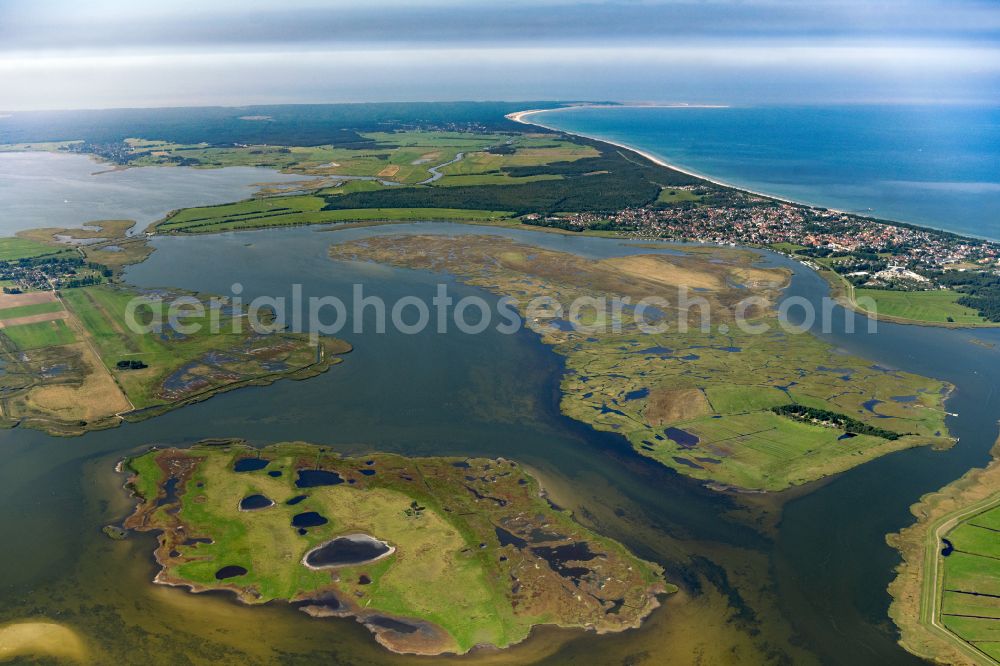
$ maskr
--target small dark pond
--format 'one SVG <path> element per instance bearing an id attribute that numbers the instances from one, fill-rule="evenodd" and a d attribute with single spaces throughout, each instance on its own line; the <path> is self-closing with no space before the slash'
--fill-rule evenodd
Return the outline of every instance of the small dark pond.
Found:
<path id="1" fill-rule="evenodd" d="M 579 582 L 581 577 L 591 572 L 589 568 L 581 566 L 570 566 L 569 562 L 586 562 L 594 559 L 598 556 L 590 550 L 588 541 L 580 541 L 556 546 L 538 546 L 531 548 L 532 552 L 545 560 L 553 571 L 566 578 Z"/>
<path id="2" fill-rule="evenodd" d="M 270 462 L 269 460 L 258 458 L 243 458 L 236 461 L 233 468 L 235 472 L 246 472 L 257 471 L 265 468 Z"/>
<path id="3" fill-rule="evenodd" d="M 673 460 L 678 463 L 694 469 L 704 469 L 702 466 L 690 460 L 681 457 L 673 456 Z"/>
<path id="4" fill-rule="evenodd" d="M 512 545 L 520 549 L 527 546 L 527 541 L 500 527 L 496 527 L 495 531 L 501 547 L 509 545 Z"/>
<path id="5" fill-rule="evenodd" d="M 311 511 L 298 514 L 294 516 L 291 523 L 293 527 L 302 528 L 315 527 L 323 525 L 329 522 L 326 518 L 316 512 Z"/>
<path id="6" fill-rule="evenodd" d="M 644 398 L 648 396 L 651 391 L 647 388 L 643 388 L 631 391 L 625 393 L 624 398 L 627 402 L 628 401 Z"/>
<path id="7" fill-rule="evenodd" d="M 940 552 L 942 556 L 947 557 L 951 555 L 954 551 L 954 547 L 951 541 L 943 538 L 942 540 L 943 546 Z"/>
<path id="8" fill-rule="evenodd" d="M 216 572 L 215 577 L 218 580 L 223 580 L 244 575 L 248 573 L 248 570 L 243 567 L 236 565 L 229 565 L 220 569 Z"/>
<path id="9" fill-rule="evenodd" d="M 402 634 L 411 634 L 417 631 L 418 627 L 399 620 L 383 616 L 371 616 L 365 620 L 365 624 Z"/>
<path id="10" fill-rule="evenodd" d="M 677 444 L 685 448 L 690 448 L 696 446 L 700 441 L 697 436 L 684 430 L 673 427 L 667 427 L 664 432 L 666 436 Z"/>
<path id="11" fill-rule="evenodd" d="M 171 477 L 164 485 L 164 497 L 160 498 L 156 503 L 157 508 L 166 505 L 176 503 L 178 499 L 176 488 L 179 480 L 175 477 Z"/>
<path id="12" fill-rule="evenodd" d="M 282 476 L 282 472 L 279 470 L 273 470 L 268 472 L 268 475 L 273 478 L 277 478 Z"/>
<path id="13" fill-rule="evenodd" d="M 883 403 L 884 401 L 877 399 L 871 399 L 861 404 L 867 411 L 879 418 L 889 418 L 888 416 L 879 413 L 874 410 L 876 406 Z"/>
<path id="14" fill-rule="evenodd" d="M 274 505 L 274 501 L 263 495 L 259 494 L 255 494 L 246 497 L 241 500 L 239 507 L 241 511 L 250 511 L 268 508 Z"/>
<path id="15" fill-rule="evenodd" d="M 343 483 L 344 479 L 338 473 L 325 470 L 299 470 L 296 486 L 302 488 L 336 485 Z"/>
<path id="16" fill-rule="evenodd" d="M 309 495 L 298 495 L 286 501 L 286 505 L 292 506 L 296 505 L 305 500 Z"/>
<path id="17" fill-rule="evenodd" d="M 634 353 L 643 354 L 669 355 L 673 353 L 673 349 L 662 346 L 654 346 L 639 350 Z"/>
<path id="18" fill-rule="evenodd" d="M 361 469 L 357 471 L 366 476 L 372 476 L 376 474 L 376 470 L 372 469 Z"/>

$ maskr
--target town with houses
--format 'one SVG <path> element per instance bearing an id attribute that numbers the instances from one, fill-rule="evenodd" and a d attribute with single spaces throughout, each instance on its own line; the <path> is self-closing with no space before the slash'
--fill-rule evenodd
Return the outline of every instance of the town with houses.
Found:
<path id="1" fill-rule="evenodd" d="M 554 216 L 528 215 L 521 219 L 525 223 L 574 231 L 595 230 L 623 232 L 637 238 L 682 240 L 707 243 L 769 247 L 812 263 L 809 258 L 828 259 L 823 262 L 858 286 L 922 290 L 944 287 L 938 277 L 951 272 L 994 272 L 1000 268 L 1000 244 L 929 229 L 780 201 L 735 190 L 712 192 L 701 201 L 687 201 L 677 205 L 628 208 L 609 215 L 583 213 Z M 690 191 L 696 196 L 705 189 L 696 187 L 670 189 Z"/>

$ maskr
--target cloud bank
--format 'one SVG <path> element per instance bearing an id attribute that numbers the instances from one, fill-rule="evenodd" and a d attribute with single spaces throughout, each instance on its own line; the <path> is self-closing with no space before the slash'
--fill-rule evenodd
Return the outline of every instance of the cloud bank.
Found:
<path id="1" fill-rule="evenodd" d="M 746 103 L 785 103 L 895 101 L 1000 102 L 1000 12 L 993 3 L 962 0 L 815 1 L 807 3 L 778 0 L 695 0 L 614 2 L 520 1 L 489 3 L 450 0 L 386 1 L 364 4 L 304 0 L 141 3 L 106 0 L 85 3 L 5 1 L 0 8 L 0 109 L 66 108 L 287 102 L 551 98 Z"/>

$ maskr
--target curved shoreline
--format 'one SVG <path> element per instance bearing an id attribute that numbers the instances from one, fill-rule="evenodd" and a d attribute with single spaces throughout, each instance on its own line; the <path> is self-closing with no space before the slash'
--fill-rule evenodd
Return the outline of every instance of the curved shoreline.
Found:
<path id="1" fill-rule="evenodd" d="M 599 136 L 566 130 L 535 121 L 524 120 L 529 116 L 547 112 L 560 111 L 573 108 L 729 108 L 724 106 L 700 105 L 621 105 L 579 104 L 570 106 L 526 110 L 507 114 L 505 117 L 512 121 L 529 126 L 533 125 L 541 128 L 608 144 L 636 153 L 658 165 L 692 177 L 698 178 L 715 185 L 766 198 L 791 205 L 812 208 L 821 208 L 829 211 L 892 224 L 952 235 L 953 237 L 1000 244 L 1000 239 L 974 235 L 921 223 L 862 214 L 818 203 L 811 203 L 761 191 L 722 180 L 669 162 L 643 149 L 624 143 Z"/>
<path id="2" fill-rule="evenodd" d="M 526 120 L 529 116 L 547 112 L 564 110 L 568 108 L 643 108 L 638 106 L 578 105 L 576 106 L 526 110 L 505 115 L 509 120 L 528 126 L 534 126 L 561 133 L 607 144 L 632 152 L 662 167 L 705 181 L 714 185 L 738 191 L 794 206 L 812 208 L 821 208 L 836 213 L 876 220 L 889 224 L 897 224 L 924 230 L 950 234 L 958 238 L 965 238 L 988 242 L 998 242 L 989 238 L 972 236 L 944 229 L 897 220 L 870 217 L 831 207 L 791 199 L 767 193 L 730 183 L 669 162 L 643 149 L 603 137 L 565 130 L 536 121 Z M 994 328 L 1000 326 L 1000 322 L 968 323 L 934 322 L 880 314 L 863 308 L 853 298 L 853 288 L 848 291 L 828 278 L 820 271 L 821 276 L 829 282 L 832 292 L 841 292 L 839 300 L 844 307 L 870 319 L 887 321 L 900 324 L 937 327 L 952 329 L 963 329 Z M 718 108 L 697 106 L 664 105 L 652 108 Z M 769 246 L 755 246 L 774 251 Z M 800 263 L 807 264 L 796 257 L 791 257 Z M 748 247 L 756 247 L 750 243 L 743 243 Z"/>
<path id="3" fill-rule="evenodd" d="M 736 190 L 797 206 L 818 207 L 815 205 L 758 191 L 730 183 L 669 162 L 643 149 L 603 137 L 570 131 L 544 124 L 540 122 L 523 120 L 529 116 L 552 111 L 559 111 L 568 108 L 638 108 L 625 105 L 619 106 L 579 105 L 579 106 L 544 109 L 533 109 L 512 113 L 505 116 L 509 119 L 524 125 L 541 127 L 545 129 L 604 143 L 635 153 L 658 165 L 692 177 L 697 178 L 718 186 Z M 700 106 L 660 106 L 652 108 L 709 108 Z M 823 206 L 828 210 L 835 212 L 847 214 L 854 214 L 846 211 Z"/>

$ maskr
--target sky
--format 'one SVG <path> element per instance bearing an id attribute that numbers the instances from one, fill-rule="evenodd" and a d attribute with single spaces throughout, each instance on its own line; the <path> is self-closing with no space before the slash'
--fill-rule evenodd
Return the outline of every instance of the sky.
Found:
<path id="1" fill-rule="evenodd" d="M 356 2 L 305 0 L 0 0 L 0 110 L 213 105 L 268 103 L 435 100 L 602 100 L 699 104 L 950 103 L 1000 103 L 1000 0 L 637 0 L 574 2 L 567 0 L 365 0 Z"/>

